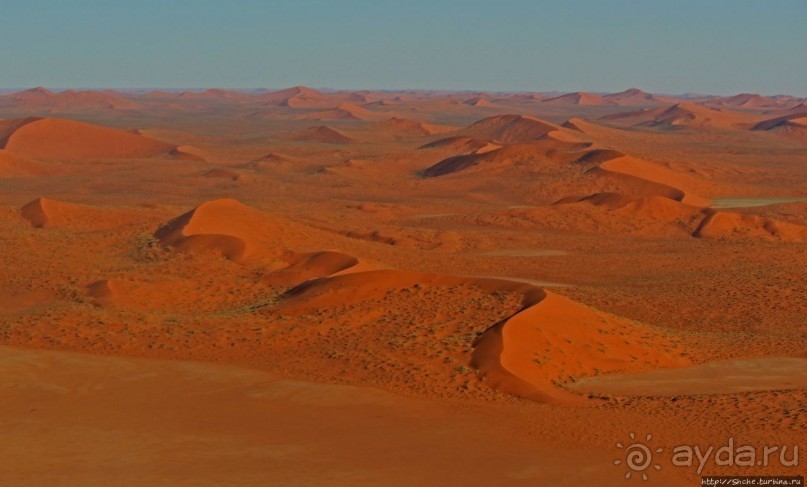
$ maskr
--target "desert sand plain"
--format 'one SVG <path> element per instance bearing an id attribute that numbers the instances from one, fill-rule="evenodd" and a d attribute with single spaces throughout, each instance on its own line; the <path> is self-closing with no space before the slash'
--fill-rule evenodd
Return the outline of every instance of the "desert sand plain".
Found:
<path id="1" fill-rule="evenodd" d="M 802 98 L 752 96 L 674 98 L 632 89 L 612 94 L 327 91 L 296 87 L 277 91 L 51 91 L 39 88 L 0 95 L 0 418 L 0 484 L 5 485 L 534 485 L 696 485 L 698 469 L 672 466 L 669 453 L 676 444 L 722 447 L 731 436 L 739 445 L 798 445 L 807 427 L 807 106 Z M 660 466 L 627 480 L 617 445 L 631 434 L 651 436 Z M 796 474 L 804 471 L 773 462 L 763 468 L 705 464 L 702 474 Z"/>

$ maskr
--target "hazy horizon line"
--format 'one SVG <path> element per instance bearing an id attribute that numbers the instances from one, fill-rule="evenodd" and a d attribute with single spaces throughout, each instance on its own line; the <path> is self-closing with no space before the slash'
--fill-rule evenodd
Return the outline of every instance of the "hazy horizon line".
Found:
<path id="1" fill-rule="evenodd" d="M 700 96 L 728 97 L 746 94 L 768 97 L 787 96 L 797 98 L 807 98 L 807 95 L 801 95 L 783 92 L 769 94 L 764 92 L 748 91 L 717 93 L 690 91 L 678 93 L 654 91 L 632 86 L 615 91 L 573 89 L 569 90 L 555 89 L 546 90 L 538 89 L 531 90 L 521 89 L 506 90 L 498 89 L 479 89 L 467 88 L 461 89 L 439 88 L 365 88 L 327 87 L 299 84 L 280 87 L 238 87 L 204 86 L 164 87 L 159 86 L 143 87 L 64 86 L 58 87 L 50 87 L 43 85 L 38 85 L 19 87 L 0 88 L 0 93 L 14 93 L 42 88 L 52 92 L 77 91 L 102 91 L 135 92 L 165 91 L 170 92 L 219 90 L 247 92 L 260 91 L 270 92 L 299 87 L 303 87 L 324 92 L 359 92 L 363 91 L 376 92 L 426 92 L 430 93 L 507 94 L 532 93 L 549 94 L 589 93 L 601 95 L 619 93 L 633 89 L 637 89 L 650 94 L 675 97 Z"/>

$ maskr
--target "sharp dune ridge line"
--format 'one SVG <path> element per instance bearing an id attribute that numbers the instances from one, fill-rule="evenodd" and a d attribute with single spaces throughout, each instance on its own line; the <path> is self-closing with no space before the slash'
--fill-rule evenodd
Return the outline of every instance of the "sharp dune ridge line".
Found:
<path id="1" fill-rule="evenodd" d="M 645 366 L 630 357 L 637 356 L 658 366 L 681 366 L 689 362 L 670 352 L 662 352 L 663 335 L 651 329 L 609 316 L 530 284 L 502 279 L 457 277 L 397 270 L 377 270 L 351 255 L 331 250 L 308 253 L 297 253 L 272 240 L 272 234 L 288 233 L 287 222 L 271 218 L 235 200 L 208 201 L 162 226 L 154 235 L 162 244 L 183 251 L 217 254 L 239 263 L 259 263 L 269 257 L 285 261 L 288 266 L 272 269 L 263 279 L 267 284 L 290 286 L 278 308 L 283 313 L 297 313 L 365 299 L 375 292 L 420 286 L 435 287 L 461 286 L 480 290 L 486 294 L 513 293 L 521 296 L 521 309 L 511 316 L 489 327 L 476 338 L 470 362 L 491 387 L 506 393 L 543 402 L 563 404 L 585 403 L 587 400 L 554 385 L 570 375 L 590 374 L 595 370 L 642 370 Z M 87 290 L 96 305 L 135 305 L 125 282 L 114 279 L 103 279 L 89 285 Z M 40 198 L 23 207 L 22 214 L 35 226 L 41 227 L 69 211 L 80 212 L 82 207 Z M 618 331 L 623 335 L 656 337 L 618 345 L 615 340 L 608 352 L 587 352 L 588 348 L 603 343 L 596 333 L 614 333 Z M 570 346 L 560 339 L 575 336 L 576 357 L 584 362 L 570 363 L 563 358 L 563 348 Z M 544 350 L 546 365 L 533 360 L 534 350 Z"/>
<path id="2" fill-rule="evenodd" d="M 558 333 L 560 327 L 573 327 L 585 323 L 576 334 L 582 344 L 596 342 L 592 331 L 585 328 L 600 319 L 611 332 L 616 327 L 635 327 L 633 335 L 643 335 L 650 331 L 605 317 L 584 306 L 525 283 L 500 279 L 466 278 L 391 270 L 367 270 L 358 258 L 336 251 L 321 251 L 308 254 L 296 254 L 289 258 L 290 265 L 268 275 L 266 283 L 292 285 L 280 307 L 283 312 L 296 312 L 364 299 L 374 291 L 361 292 L 363 288 L 390 289 L 418 286 L 463 286 L 477 288 L 489 294 L 508 292 L 522 295 L 522 310 L 488 329 L 477 338 L 471 363 L 493 387 L 511 394 L 544 402 L 561 403 L 584 402 L 580 398 L 553 385 L 552 381 L 561 379 L 563 374 L 592 372 L 593 365 L 580 368 L 557 366 L 544 373 L 529 357 L 531 351 L 543 346 L 560 348 Z M 256 221 L 255 211 L 233 200 L 218 200 L 205 203 L 161 228 L 156 235 L 162 243 L 183 250 L 216 250 L 229 259 L 242 262 L 262 251 L 253 241 L 246 223 Z M 609 356 L 590 358 L 601 368 L 616 367 L 620 370 L 633 367 L 627 353 L 649 356 L 659 365 L 684 365 L 685 361 L 656 350 L 632 346 L 619 355 L 612 349 Z M 96 300 L 108 300 L 113 292 L 108 281 L 103 281 L 100 292 L 92 291 Z"/>

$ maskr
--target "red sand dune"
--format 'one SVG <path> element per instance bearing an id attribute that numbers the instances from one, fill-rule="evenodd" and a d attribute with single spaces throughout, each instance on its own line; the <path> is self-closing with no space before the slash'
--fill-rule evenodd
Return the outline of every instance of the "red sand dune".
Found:
<path id="1" fill-rule="evenodd" d="M 477 96 L 464 101 L 463 103 L 470 106 L 481 107 L 487 107 L 496 106 L 490 99 L 484 96 Z"/>
<path id="2" fill-rule="evenodd" d="M 597 193 L 581 197 L 567 197 L 555 203 L 558 205 L 582 203 L 604 208 L 614 212 L 619 215 L 633 219 L 642 219 L 666 222 L 678 222 L 692 224 L 694 220 L 701 220 L 703 209 L 695 206 L 688 205 L 664 196 L 654 195 L 637 198 L 618 193 Z"/>
<path id="3" fill-rule="evenodd" d="M 673 98 L 659 96 L 649 93 L 637 88 L 630 88 L 622 92 L 607 94 L 602 98 L 612 101 L 621 106 L 637 106 L 660 105 L 674 104 L 676 102 Z"/>
<path id="4" fill-rule="evenodd" d="M 485 139 L 477 139 L 465 136 L 455 136 L 442 139 L 422 145 L 419 149 L 445 149 L 455 153 L 472 152 L 492 150 L 502 146 Z"/>
<path id="5" fill-rule="evenodd" d="M 329 126 L 314 126 L 290 136 L 292 140 L 333 144 L 345 144 L 357 142 L 356 140 L 348 136 Z"/>
<path id="6" fill-rule="evenodd" d="M 628 156 L 617 156 L 620 153 L 616 151 L 608 155 L 616 156 L 600 163 L 594 170 L 622 176 L 627 176 L 659 185 L 657 194 L 668 197 L 687 204 L 704 207 L 709 205 L 709 201 L 692 193 L 688 188 L 698 183 L 689 176 L 677 173 L 658 165 L 639 159 Z M 598 152 L 598 157 L 603 157 L 603 152 Z M 661 188 L 665 185 L 669 190 Z"/>
<path id="7" fill-rule="evenodd" d="M 326 95 L 316 90 L 302 86 L 298 86 L 268 93 L 260 97 L 265 101 L 272 105 L 303 109 L 306 108 L 326 108 L 333 105 L 332 100 Z"/>
<path id="8" fill-rule="evenodd" d="M 116 208 L 100 207 L 66 202 L 43 197 L 39 197 L 25 204 L 20 210 L 20 215 L 36 228 L 50 227 L 78 229 L 88 231 L 111 229 L 126 225 L 132 219 L 138 215 L 138 210 L 133 208 Z"/>
<path id="9" fill-rule="evenodd" d="M 484 146 L 470 154 L 454 156 L 444 159 L 422 171 L 425 177 L 436 177 L 467 170 L 474 167 L 487 170 L 498 169 L 515 165 L 524 164 L 532 166 L 537 166 L 553 160 L 555 152 L 569 150 L 579 146 L 579 142 L 573 141 L 569 142 L 546 137 L 542 141 L 529 144 L 514 144 L 498 147 L 495 143 L 492 147 Z"/>
<path id="10" fill-rule="evenodd" d="M 753 126 L 752 130 L 761 130 L 768 131 L 790 135 L 803 136 L 807 136 L 807 109 L 796 112 L 792 112 L 786 115 L 767 119 L 760 122 Z"/>
<path id="11" fill-rule="evenodd" d="M 382 132 L 392 133 L 399 136 L 421 136 L 432 135 L 451 131 L 455 129 L 454 127 L 425 123 L 414 120 L 397 117 L 390 118 L 373 124 L 372 128 Z"/>
<path id="12" fill-rule="evenodd" d="M 625 122 L 632 125 L 654 127 L 679 128 L 705 128 L 712 127 L 728 129 L 733 128 L 747 128 L 753 123 L 754 117 L 740 113 L 710 108 L 695 103 L 683 102 L 672 106 L 618 113 L 604 116 L 600 120 Z"/>
<path id="13" fill-rule="evenodd" d="M 762 216 L 710 210 L 693 235 L 697 237 L 718 238 L 739 238 L 777 240 L 795 242 L 802 242 L 807 240 L 807 227 L 788 223 Z"/>
<path id="14" fill-rule="evenodd" d="M 499 143 L 507 144 L 532 142 L 545 136 L 550 132 L 563 130 L 560 126 L 532 117 L 512 114 L 510 115 L 501 115 L 485 118 L 461 130 L 461 134 L 476 138 L 491 139 Z"/>
<path id="15" fill-rule="evenodd" d="M 222 199 L 203 203 L 194 209 L 178 217 L 160 228 L 155 234 L 162 244 L 180 250 L 214 252 L 234 261 L 243 261 L 258 253 L 258 233 L 255 229 L 257 222 L 265 221 L 266 217 L 256 210 L 231 199 Z M 268 231 L 271 227 L 261 226 L 261 231 Z"/>
<path id="16" fill-rule="evenodd" d="M 277 286 L 296 285 L 311 279 L 326 277 L 356 267 L 359 263 L 358 259 L 350 255 L 335 251 L 320 251 L 312 253 L 302 254 L 290 258 L 290 266 L 267 275 L 262 279 L 268 284 Z"/>
<path id="17" fill-rule="evenodd" d="M 125 131 L 71 120 L 50 118 L 30 118 L 8 122 L 17 125 L 15 129 L 6 132 L 5 136 L 0 133 L 0 147 L 16 154 L 38 159 L 71 160 L 90 158 L 144 158 L 160 155 L 168 155 L 177 148 L 175 146 Z"/>
<path id="18" fill-rule="evenodd" d="M 389 114 L 374 112 L 365 108 L 350 103 L 344 102 L 333 108 L 326 110 L 307 113 L 293 116 L 292 118 L 299 119 L 322 120 L 374 120 L 390 116 Z"/>
<path id="19" fill-rule="evenodd" d="M 645 221 L 650 222 L 670 223 L 694 237 L 718 239 L 749 240 L 772 240 L 790 242 L 801 242 L 807 240 L 807 226 L 793 224 L 762 216 L 729 212 L 685 204 L 675 199 L 659 195 L 654 195 L 637 198 L 619 193 L 597 193 L 585 196 L 573 196 L 564 198 L 555 203 L 561 211 L 567 205 L 589 205 L 607 212 L 623 220 L 617 222 L 604 220 L 597 223 L 605 228 L 612 228 L 616 224 Z M 648 227 L 651 236 L 654 228 Z"/>
<path id="20" fill-rule="evenodd" d="M 386 295 L 393 289 L 469 286 L 487 293 L 516 293 L 522 296 L 522 309 L 514 315 L 490 327 L 475 339 L 471 363 L 493 388 L 514 395 L 548 403 L 581 403 L 583 399 L 559 388 L 554 384 L 575 376 L 593 374 L 597 371 L 624 370 L 684 365 L 688 362 L 675 353 L 675 347 L 661 334 L 641 325 L 607 315 L 531 285 L 513 281 L 479 278 L 468 278 L 390 270 L 352 273 L 328 278 L 310 280 L 289 291 L 279 309 L 285 314 L 295 315 Z"/>
<path id="21" fill-rule="evenodd" d="M 239 164 L 235 167 L 242 169 L 249 169 L 259 171 L 266 169 L 270 169 L 275 167 L 287 165 L 297 160 L 296 158 L 286 155 L 274 152 L 271 152 L 267 154 L 251 161 Z"/>
<path id="22" fill-rule="evenodd" d="M 573 92 L 549 99 L 543 100 L 542 103 L 560 105 L 578 105 L 601 106 L 615 105 L 617 102 L 596 94 L 584 92 Z"/>
<path id="23" fill-rule="evenodd" d="M 758 94 L 744 93 L 733 96 L 715 99 L 712 103 L 716 105 L 748 109 L 768 109 L 778 107 L 779 105 L 776 101 L 768 97 L 764 97 Z"/>

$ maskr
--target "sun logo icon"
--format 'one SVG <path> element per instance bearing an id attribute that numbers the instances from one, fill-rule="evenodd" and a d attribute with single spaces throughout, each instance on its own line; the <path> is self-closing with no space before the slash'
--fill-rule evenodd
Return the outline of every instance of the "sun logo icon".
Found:
<path id="1" fill-rule="evenodd" d="M 624 462 L 627 465 L 628 469 L 625 475 L 625 479 L 630 479 L 633 472 L 641 473 L 644 481 L 648 480 L 648 476 L 645 472 L 652 464 L 653 468 L 658 471 L 662 467 L 658 464 L 653 462 L 653 452 L 645 443 L 649 443 L 653 436 L 647 433 L 644 444 L 636 441 L 636 436 L 632 431 L 629 435 L 631 442 L 626 447 L 620 442 L 616 442 L 616 447 L 624 451 Z M 622 458 L 614 461 L 614 465 L 621 465 L 623 462 Z M 662 453 L 664 448 L 657 448 L 654 453 Z"/>

